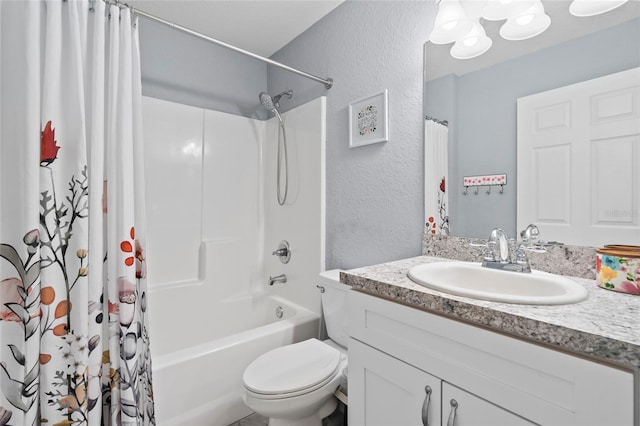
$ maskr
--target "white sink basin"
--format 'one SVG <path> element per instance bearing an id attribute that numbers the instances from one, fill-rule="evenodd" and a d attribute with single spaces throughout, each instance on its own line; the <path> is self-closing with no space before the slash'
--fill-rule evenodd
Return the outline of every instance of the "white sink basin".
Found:
<path id="1" fill-rule="evenodd" d="M 438 262 L 419 265 L 411 268 L 408 275 L 411 280 L 423 286 L 447 293 L 476 299 L 519 304 L 555 305 L 576 303 L 587 299 L 588 294 L 585 288 L 578 283 L 564 277 L 539 271 L 534 271 L 530 273 L 522 273 L 498 270 L 482 267 L 479 263 L 457 262 Z"/>

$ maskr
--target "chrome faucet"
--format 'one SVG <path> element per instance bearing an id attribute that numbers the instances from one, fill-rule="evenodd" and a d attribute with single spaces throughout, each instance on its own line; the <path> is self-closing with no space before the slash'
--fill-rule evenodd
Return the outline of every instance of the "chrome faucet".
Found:
<path id="1" fill-rule="evenodd" d="M 272 286 L 276 283 L 286 283 L 287 281 L 287 279 L 286 274 L 282 274 L 274 277 L 269 276 L 269 285 Z"/>
<path id="2" fill-rule="evenodd" d="M 494 228 L 491 233 L 487 242 L 487 247 L 482 264 L 483 267 L 514 272 L 527 273 L 531 272 L 527 251 L 545 252 L 546 250 L 535 245 L 539 235 L 539 229 L 534 225 L 529 225 L 526 229 L 521 232 L 522 241 L 509 240 L 503 230 L 499 228 Z"/>
<path id="3" fill-rule="evenodd" d="M 490 258 L 489 260 L 494 261 L 498 261 L 501 263 L 507 263 L 510 258 L 510 253 L 508 240 L 505 232 L 500 228 L 494 228 L 491 232 L 490 236 L 488 240 L 487 245 L 489 250 Z M 485 256 L 485 260 L 487 260 L 489 256 Z"/>

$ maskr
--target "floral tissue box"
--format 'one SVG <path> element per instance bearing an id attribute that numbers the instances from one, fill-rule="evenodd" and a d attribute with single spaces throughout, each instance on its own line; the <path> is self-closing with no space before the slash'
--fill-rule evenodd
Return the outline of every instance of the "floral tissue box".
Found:
<path id="1" fill-rule="evenodd" d="M 596 250 L 596 271 L 597 275 L 596 279 L 597 285 L 605 289 L 632 294 L 640 295 L 640 246 L 607 245 L 603 248 Z"/>

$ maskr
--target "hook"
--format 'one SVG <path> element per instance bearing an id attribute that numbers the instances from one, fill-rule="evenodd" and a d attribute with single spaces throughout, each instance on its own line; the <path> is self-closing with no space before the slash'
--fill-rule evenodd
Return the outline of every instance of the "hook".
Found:
<path id="1" fill-rule="evenodd" d="M 467 195 L 468 193 L 468 186 L 464 186 L 465 189 L 464 190 L 463 195 Z"/>
<path id="2" fill-rule="evenodd" d="M 489 185 L 487 190 L 486 191 L 487 194 L 491 194 L 491 186 Z"/>
<path id="3" fill-rule="evenodd" d="M 474 194 L 477 195 L 479 194 L 479 186 L 476 186 L 476 188 Z"/>
<path id="4" fill-rule="evenodd" d="M 504 185 L 500 185 L 500 189 L 499 192 L 501 195 L 504 191 Z"/>

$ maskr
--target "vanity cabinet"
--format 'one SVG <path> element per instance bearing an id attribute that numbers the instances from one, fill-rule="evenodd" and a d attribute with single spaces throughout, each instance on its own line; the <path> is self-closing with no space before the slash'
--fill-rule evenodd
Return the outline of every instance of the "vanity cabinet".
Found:
<path id="1" fill-rule="evenodd" d="M 396 425 L 410 426 L 441 425 L 441 380 L 425 372 L 395 358 L 368 346 L 354 339 L 349 340 L 349 425 L 387 426 Z M 357 361 L 352 365 L 352 359 Z"/>
<path id="2" fill-rule="evenodd" d="M 484 426 L 531 426 L 535 424 L 490 403 L 423 371 L 364 344 L 352 338 L 349 343 L 349 377 L 350 400 L 349 425 L 386 426 Z"/>
<path id="3" fill-rule="evenodd" d="M 442 389 L 442 396 L 443 402 L 442 409 L 446 419 L 442 422 L 442 426 L 533 426 L 536 424 L 506 410 L 448 383 L 443 382 Z"/>
<path id="4" fill-rule="evenodd" d="M 352 290 L 349 295 L 349 426 L 481 426 L 549 425 L 554 426 L 632 426 L 634 422 L 634 380 L 631 372 L 528 342 Z M 428 398 L 428 422 L 422 420 Z M 452 414 L 452 399 L 455 406 L 455 418 Z"/>

